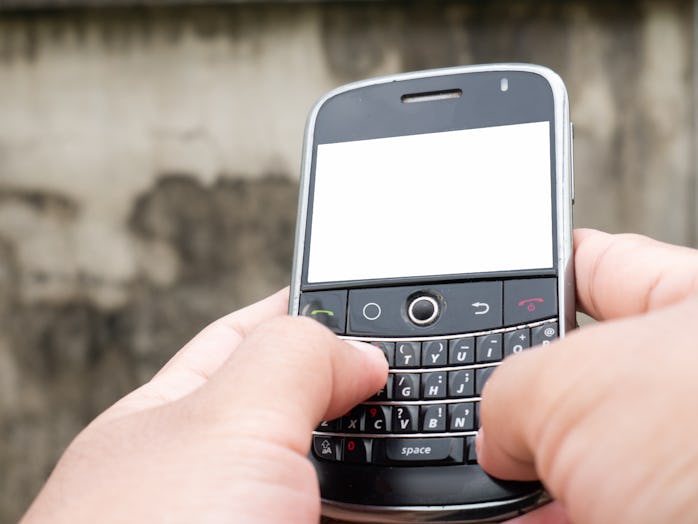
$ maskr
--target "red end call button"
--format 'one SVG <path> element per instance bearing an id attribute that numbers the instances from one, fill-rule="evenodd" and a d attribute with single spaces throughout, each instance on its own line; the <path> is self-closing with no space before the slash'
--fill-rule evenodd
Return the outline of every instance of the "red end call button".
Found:
<path id="1" fill-rule="evenodd" d="M 557 316 L 558 311 L 557 290 L 557 278 L 539 278 L 504 281 L 504 324 L 508 326 L 527 323 Z"/>

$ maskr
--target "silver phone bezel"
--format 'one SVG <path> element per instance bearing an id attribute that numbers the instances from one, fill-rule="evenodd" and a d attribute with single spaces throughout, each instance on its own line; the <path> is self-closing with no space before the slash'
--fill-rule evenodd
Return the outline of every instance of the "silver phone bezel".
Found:
<path id="1" fill-rule="evenodd" d="M 528 72 L 540 75 L 549 83 L 553 94 L 554 108 L 557 243 L 557 266 L 559 309 L 559 333 L 561 337 L 576 326 L 575 293 L 573 258 L 572 215 L 573 178 L 572 138 L 567 91 L 561 78 L 549 68 L 533 64 L 504 63 L 444 68 L 385 76 L 344 85 L 329 92 L 316 103 L 309 116 L 305 130 L 301 171 L 289 306 L 289 315 L 298 315 L 304 254 L 307 217 L 315 124 L 319 110 L 327 100 L 341 93 L 368 86 L 438 76 L 458 75 L 466 73 L 497 72 Z M 439 506 L 381 507 L 339 503 L 323 499 L 323 514 L 331 517 L 352 520 L 356 522 L 442 522 L 457 523 L 494 522 L 495 520 L 472 520 L 467 513 L 487 508 L 501 507 L 503 511 L 514 500 L 452 506 Z M 542 490 L 540 494 L 526 509 L 532 509 L 550 500 Z M 501 518 L 512 518 L 514 514 L 502 514 Z"/>

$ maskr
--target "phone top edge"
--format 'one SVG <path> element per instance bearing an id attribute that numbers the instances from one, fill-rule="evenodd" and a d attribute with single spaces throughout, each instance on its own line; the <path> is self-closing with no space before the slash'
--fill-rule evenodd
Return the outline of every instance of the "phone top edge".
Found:
<path id="1" fill-rule="evenodd" d="M 422 79 L 440 76 L 452 76 L 469 73 L 492 72 L 524 72 L 536 74 L 544 78 L 550 86 L 556 101 L 560 98 L 566 111 L 568 107 L 567 90 L 562 78 L 553 70 L 545 66 L 527 63 L 502 63 L 466 65 L 399 73 L 374 77 L 345 84 L 336 87 L 324 94 L 312 107 L 306 122 L 305 128 L 303 152 L 307 152 L 306 141 L 313 136 L 313 132 L 319 111 L 327 101 L 341 94 L 366 87 L 402 81 Z"/>
<path id="2" fill-rule="evenodd" d="M 489 64 L 466 65 L 399 73 L 374 77 L 341 85 L 329 91 L 315 103 L 308 119 L 308 124 L 314 121 L 317 111 L 329 99 L 346 92 L 370 86 L 394 82 L 442 76 L 458 75 L 468 73 L 491 72 L 505 72 L 510 71 L 534 73 L 546 79 L 551 86 L 561 87 L 566 92 L 562 79 L 556 72 L 545 66 L 526 63 L 495 63 Z"/>

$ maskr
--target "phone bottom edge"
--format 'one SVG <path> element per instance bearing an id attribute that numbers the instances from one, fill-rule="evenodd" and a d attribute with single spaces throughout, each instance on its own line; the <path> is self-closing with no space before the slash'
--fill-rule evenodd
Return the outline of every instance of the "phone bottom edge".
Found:
<path id="1" fill-rule="evenodd" d="M 551 501 L 549 496 L 542 488 L 540 491 L 523 496 L 504 500 L 458 505 L 434 506 L 380 506 L 343 503 L 322 499 L 322 515 L 328 517 L 349 522 L 383 524 L 418 523 L 447 524 L 471 524 L 500 522 L 515 517 L 532 510 Z"/>

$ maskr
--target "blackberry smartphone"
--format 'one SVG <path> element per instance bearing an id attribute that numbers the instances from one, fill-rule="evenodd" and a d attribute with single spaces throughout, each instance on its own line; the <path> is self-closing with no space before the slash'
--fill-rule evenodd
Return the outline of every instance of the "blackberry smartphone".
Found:
<path id="1" fill-rule="evenodd" d="M 474 446 L 482 388 L 497 365 L 509 355 L 555 339 L 574 326 L 571 219 L 572 191 L 572 142 L 566 91 L 562 80 L 549 69 L 532 65 L 500 64 L 425 71 L 363 81 L 331 91 L 313 109 L 306 128 L 289 313 L 313 317 L 343 338 L 367 341 L 383 349 L 391 369 L 384 389 L 339 419 L 323 422 L 314 433 L 310 457 L 318 472 L 324 515 L 359 522 L 491 522 L 511 517 L 545 502 L 544 488 L 537 482 L 504 482 L 488 476 L 478 465 Z"/>

